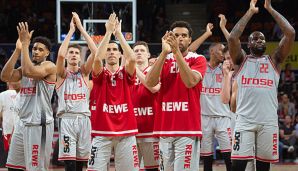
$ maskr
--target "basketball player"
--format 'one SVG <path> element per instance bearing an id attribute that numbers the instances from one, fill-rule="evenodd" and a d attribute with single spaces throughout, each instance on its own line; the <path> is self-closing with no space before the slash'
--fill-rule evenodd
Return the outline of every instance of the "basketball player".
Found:
<path id="1" fill-rule="evenodd" d="M 253 32 L 249 37 L 248 42 L 248 47 L 250 50 L 250 55 L 244 55 L 241 50 L 240 37 L 246 25 L 252 16 L 258 12 L 256 5 L 257 0 L 251 0 L 250 7 L 246 13 L 234 27 L 228 40 L 230 54 L 234 64 L 241 65 L 239 69 L 235 74 L 236 78 L 235 82 L 237 90 L 237 103 L 236 112 L 237 116 L 235 129 L 235 133 L 233 138 L 232 161 L 233 159 L 232 170 L 237 171 L 244 170 L 248 159 L 256 158 L 256 171 L 266 171 L 270 170 L 270 162 L 278 162 L 278 135 L 277 100 L 277 88 L 279 80 L 280 65 L 286 58 L 290 51 L 295 39 L 295 31 L 288 21 L 272 7 L 270 0 L 265 0 L 264 8 L 270 13 L 283 32 L 283 36 L 276 51 L 271 55 L 264 55 L 266 48 L 264 35 L 258 31 Z M 253 149 L 255 145 L 255 154 Z"/>
<path id="2" fill-rule="evenodd" d="M 18 104 L 18 114 L 20 119 L 16 125 L 12 136 L 11 143 L 6 166 L 8 167 L 8 170 L 17 170 L 44 171 L 48 169 L 52 147 L 52 143 L 54 127 L 54 122 L 51 104 L 51 100 L 54 89 L 56 78 L 56 68 L 55 64 L 49 61 L 46 61 L 46 57 L 50 54 L 51 45 L 49 40 L 44 37 L 37 37 L 33 40 L 32 57 L 32 61 L 30 60 L 29 53 L 29 47 L 33 31 L 29 32 L 29 28 L 27 22 L 20 22 L 17 27 L 19 37 L 16 48 L 11 57 L 4 67 L 1 74 L 1 79 L 7 82 L 15 82 L 21 80 L 21 85 L 20 96 Z M 21 67 L 14 69 L 14 67 L 20 55 L 21 55 Z"/>
<path id="3" fill-rule="evenodd" d="M 223 75 L 222 63 L 224 59 L 223 53 L 224 45 L 220 43 L 214 43 L 210 45 L 209 50 L 210 60 L 207 66 L 207 70 L 203 82 L 203 87 L 201 93 L 202 124 L 203 128 L 202 127 L 203 134 L 201 146 L 201 155 L 204 162 L 204 171 L 212 171 L 213 153 L 213 141 L 215 136 L 219 144 L 220 151 L 225 162 L 227 171 L 231 171 L 231 162 L 230 158 L 231 150 L 231 119 L 229 105 L 222 103 L 220 94 L 222 85 Z"/>
<path id="4" fill-rule="evenodd" d="M 160 137 L 160 157 L 161 162 L 160 166 L 162 170 L 198 170 L 199 162 L 199 157 L 198 155 L 200 146 L 199 138 L 202 134 L 201 130 L 200 91 L 202 87 L 202 82 L 206 69 L 206 61 L 205 57 L 189 51 L 188 48 L 191 42 L 192 29 L 189 23 L 182 21 L 175 21 L 170 28 L 171 32 L 166 32 L 162 39 L 162 51 L 160 55 L 150 71 L 146 74 L 146 82 L 149 87 L 155 87 L 160 81 L 161 85 L 157 103 L 163 105 L 158 108 L 155 118 L 154 134 Z"/>
<path id="5" fill-rule="evenodd" d="M 153 136 L 154 119 L 156 107 L 156 92 L 159 91 L 160 84 L 152 88 L 147 86 L 145 82 L 145 75 L 150 69 L 148 64 L 148 60 L 150 56 L 149 48 L 147 43 L 142 41 L 138 41 L 133 46 L 133 50 L 135 54 L 136 58 L 136 73 L 137 77 L 134 85 L 132 88 L 132 92 L 133 96 L 132 100 L 134 108 L 134 113 L 136 117 L 138 126 L 138 133 L 136 136 L 140 162 L 143 158 L 144 167 L 146 171 L 158 171 L 159 165 L 158 161 L 159 157 L 159 139 Z"/>
<path id="6" fill-rule="evenodd" d="M 59 155 L 58 160 L 64 160 L 65 164 L 65 171 L 82 171 L 83 167 L 83 162 L 88 160 L 90 155 L 91 141 L 91 128 L 89 104 L 89 75 L 91 71 L 95 53 L 97 48 L 92 39 L 84 29 L 78 15 L 72 12 L 73 16 L 70 25 L 69 31 L 59 49 L 56 63 L 57 69 L 57 75 L 56 90 L 58 97 L 58 107 L 57 116 L 59 119 Z M 86 63 L 81 65 L 81 47 L 76 44 L 69 45 L 71 37 L 75 31 L 77 26 L 87 42 L 91 50 L 91 52 Z M 67 66 L 65 69 L 65 59 L 67 62 Z"/>
<path id="7" fill-rule="evenodd" d="M 121 24 L 118 20 L 115 13 L 112 13 L 106 25 L 106 33 L 97 50 L 94 61 L 92 73 L 93 87 L 90 97 L 92 130 L 92 136 L 94 137 L 92 140 L 91 155 L 88 162 L 88 170 L 94 170 L 107 171 L 112 149 L 115 154 L 115 166 L 116 170 L 127 171 L 137 171 L 139 168 L 138 154 L 135 135 L 138 133 L 136 120 L 134 115 L 130 92 L 131 87 L 134 83 L 136 61 L 134 53 L 126 41 L 121 31 Z M 112 33 L 118 39 L 123 50 L 126 61 L 125 66 L 119 66 L 119 59 L 121 55 L 118 45 L 114 42 L 109 43 Z M 105 57 L 106 63 L 104 68 L 102 61 Z"/>
<path id="8" fill-rule="evenodd" d="M 9 146 L 15 123 L 18 121 L 17 115 L 15 109 L 17 101 L 17 94 L 20 90 L 20 81 L 16 82 L 7 82 L 7 84 L 8 90 L 5 91 L 0 93 L 0 118 L 2 118 L 3 137 L 4 149 L 6 154 L 5 155 L 7 158 L 8 149 L 9 151 Z"/>

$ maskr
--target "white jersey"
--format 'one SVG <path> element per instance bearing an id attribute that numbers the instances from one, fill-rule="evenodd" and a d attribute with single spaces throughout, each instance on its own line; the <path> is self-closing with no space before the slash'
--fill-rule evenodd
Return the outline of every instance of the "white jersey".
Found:
<path id="1" fill-rule="evenodd" d="M 66 113 L 69 114 L 84 114 L 82 115 L 90 116 L 89 103 L 89 90 L 88 86 L 83 77 L 81 72 L 80 71 L 76 73 L 70 71 L 66 71 L 67 73 L 66 77 L 63 82 L 60 86 L 56 88 L 56 90 L 58 97 L 58 108 L 57 115 L 60 116 Z"/>
<path id="2" fill-rule="evenodd" d="M 277 91 L 279 80 L 279 73 L 272 62 L 270 56 L 265 55 L 260 58 L 258 58 L 251 56 L 246 57 L 238 71 L 236 79 L 238 87 L 237 100 L 236 98 L 237 104 L 236 113 L 238 116 L 239 122 L 245 122 L 258 124 L 271 125 L 277 125 L 278 120 L 277 111 L 278 104 L 277 97 Z"/>
<path id="3" fill-rule="evenodd" d="M 2 120 L 3 133 L 4 135 L 11 134 L 12 134 L 14 126 L 14 124 L 17 118 L 15 108 L 17 96 L 17 92 L 14 90 L 7 90 L 1 93 L 0 94 L 0 111 L 2 114 L 3 122 Z"/>
<path id="4" fill-rule="evenodd" d="M 17 104 L 18 115 L 19 115 L 21 121 L 26 125 L 38 125 L 46 123 L 50 123 L 53 122 L 53 113 L 51 104 L 51 100 L 53 93 L 55 85 L 55 83 L 54 82 L 50 82 L 46 80 L 35 80 L 31 78 L 25 77 L 23 75 L 21 82 L 20 98 Z"/>
<path id="5" fill-rule="evenodd" d="M 220 64 L 214 68 L 212 68 L 208 63 L 206 72 L 203 81 L 203 86 L 201 92 L 200 101 L 201 99 L 201 109 L 202 115 L 213 116 L 213 117 L 224 116 L 230 117 L 231 114 L 230 109 L 228 104 L 226 104 L 222 103 L 220 93 L 221 95 L 222 85 L 223 75 L 222 68 L 222 64 Z"/>

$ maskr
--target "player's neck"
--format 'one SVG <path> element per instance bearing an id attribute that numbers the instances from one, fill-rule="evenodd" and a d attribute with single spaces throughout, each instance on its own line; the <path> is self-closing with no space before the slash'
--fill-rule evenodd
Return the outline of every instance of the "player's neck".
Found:
<path id="1" fill-rule="evenodd" d="M 119 68 L 120 67 L 119 64 L 110 65 L 108 64 L 107 63 L 106 68 L 112 73 L 116 72 Z"/>
<path id="2" fill-rule="evenodd" d="M 72 65 L 68 65 L 67 68 L 67 70 L 74 72 L 78 72 L 79 70 L 79 66 L 78 65 L 74 66 Z"/>
<path id="3" fill-rule="evenodd" d="M 211 58 L 209 63 L 212 68 L 216 67 L 220 64 L 213 58 Z"/>
<path id="4" fill-rule="evenodd" d="M 137 68 L 141 71 L 144 71 L 146 67 L 147 69 L 148 65 L 148 61 L 147 63 L 145 62 L 141 64 L 137 64 Z"/>

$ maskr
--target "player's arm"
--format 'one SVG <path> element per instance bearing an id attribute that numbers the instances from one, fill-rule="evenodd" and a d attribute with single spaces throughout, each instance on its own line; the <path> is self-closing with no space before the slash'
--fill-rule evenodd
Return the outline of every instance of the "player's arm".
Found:
<path id="1" fill-rule="evenodd" d="M 221 30 L 224 35 L 225 38 L 228 42 L 228 40 L 230 36 L 230 34 L 226 28 L 226 26 L 227 20 L 223 14 L 219 14 L 220 21 L 219 25 Z"/>
<path id="2" fill-rule="evenodd" d="M 136 74 L 141 83 L 151 92 L 154 93 L 158 92 L 160 88 L 160 84 L 155 85 L 157 86 L 151 87 L 146 84 L 145 78 L 145 76 L 137 67 L 136 69 Z"/>
<path id="3" fill-rule="evenodd" d="M 213 24 L 212 23 L 208 23 L 206 27 L 206 31 L 203 35 L 198 38 L 193 42 L 191 44 L 189 47 L 189 51 L 195 52 L 201 45 L 201 43 L 202 45 L 204 41 L 212 35 Z"/>
<path id="4" fill-rule="evenodd" d="M 22 45 L 19 39 L 18 39 L 16 43 L 16 47 L 13 53 L 7 62 L 4 66 L 1 72 L 1 80 L 5 82 L 14 82 L 19 81 L 22 77 L 22 72 L 21 68 L 15 69 L 14 70 L 15 64 L 16 64 L 19 57 L 21 55 Z"/>
<path id="5" fill-rule="evenodd" d="M 116 22 L 115 31 L 115 37 L 118 39 L 121 46 L 123 50 L 123 56 L 125 56 L 125 66 L 126 70 L 131 77 L 134 74 L 136 66 L 136 58 L 134 53 L 132 49 L 127 42 L 124 37 L 121 31 L 121 23 L 122 21 L 119 22 L 117 18 Z"/>
<path id="6" fill-rule="evenodd" d="M 33 33 L 33 31 L 32 30 L 29 34 L 28 26 L 27 22 L 23 23 L 24 22 L 20 22 L 18 27 L 18 31 L 21 43 L 22 43 L 22 50 L 21 55 L 22 53 L 21 62 L 22 74 L 27 77 L 35 79 L 42 79 L 50 75 L 55 75 L 56 73 L 56 67 L 52 62 L 48 61 L 43 62 L 39 65 L 34 66 L 29 56 L 29 50 L 30 40 Z M 49 81 L 55 81 L 57 80 L 53 78 Z"/>
<path id="7" fill-rule="evenodd" d="M 146 80 L 146 85 L 150 87 L 154 87 L 159 84 L 159 79 L 163 66 L 164 63 L 166 59 L 166 56 L 171 52 L 171 48 L 167 42 L 166 41 L 167 38 L 169 33 L 167 31 L 166 33 L 162 38 L 162 51 L 157 59 L 153 65 L 151 69 L 146 75 L 145 82 Z"/>
<path id="8" fill-rule="evenodd" d="M 220 92 L 222 103 L 227 104 L 229 104 L 230 100 L 231 92 L 231 75 L 232 77 L 231 66 L 230 64 L 226 59 L 223 64 L 223 80 L 221 94 Z"/>
<path id="9" fill-rule="evenodd" d="M 105 25 L 106 29 L 106 32 L 99 46 L 96 51 L 94 61 L 92 66 L 92 70 L 93 74 L 97 75 L 101 73 L 103 70 L 103 64 L 102 60 L 103 60 L 106 54 L 107 50 L 107 46 L 111 38 L 111 36 L 114 30 L 116 21 L 116 14 L 114 13 L 112 13 L 109 18 Z"/>
<path id="10" fill-rule="evenodd" d="M 180 76 L 184 84 L 187 88 L 191 88 L 197 85 L 197 83 L 203 79 L 202 74 L 196 71 L 193 71 L 186 62 L 179 48 L 179 45 L 177 40 L 173 32 L 170 32 L 169 36 L 167 40 L 172 50 L 173 54 L 176 59 L 177 64 L 179 69 Z"/>
<path id="11" fill-rule="evenodd" d="M 58 78 L 65 78 L 66 76 L 65 64 L 65 60 L 67 53 L 68 48 L 71 38 L 75 31 L 74 17 L 73 19 L 72 17 L 70 24 L 69 30 L 59 49 L 58 52 L 57 61 L 56 59 L 57 74 Z"/>
<path id="12" fill-rule="evenodd" d="M 236 112 L 237 102 L 236 100 L 238 91 L 238 86 L 236 81 L 234 81 L 232 87 L 232 92 L 230 106 L 232 112 L 234 113 Z"/>
<path id="13" fill-rule="evenodd" d="M 234 64 L 239 65 L 241 64 L 244 58 L 244 54 L 242 52 L 241 48 L 240 37 L 244 30 L 247 24 L 253 15 L 258 12 L 258 8 L 256 7 L 255 7 L 257 0 L 251 0 L 249 9 L 245 14 L 238 22 L 231 31 L 230 36 L 228 39 L 229 51 L 230 54 Z"/>
<path id="14" fill-rule="evenodd" d="M 280 42 L 279 43 L 278 47 L 272 56 L 273 60 L 274 61 L 276 66 L 277 66 L 283 62 L 287 57 L 294 43 L 295 39 L 295 30 L 287 20 L 278 12 L 271 6 L 271 0 L 265 0 L 265 2 L 264 6 L 267 10 L 272 16 L 279 26 L 283 33 L 283 36 Z"/>
<path id="15" fill-rule="evenodd" d="M 92 66 L 94 61 L 95 53 L 96 55 L 97 48 L 94 42 L 90 36 L 87 32 L 82 25 L 81 21 L 77 13 L 76 12 L 72 12 L 75 24 L 78 29 L 81 33 L 85 39 L 91 52 L 91 53 L 88 57 L 86 63 L 82 64 L 81 67 L 82 71 L 85 76 L 89 75 L 92 69 Z"/>

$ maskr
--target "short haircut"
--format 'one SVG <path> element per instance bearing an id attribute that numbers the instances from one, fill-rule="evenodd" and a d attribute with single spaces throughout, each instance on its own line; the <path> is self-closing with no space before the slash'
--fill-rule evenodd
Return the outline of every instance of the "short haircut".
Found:
<path id="1" fill-rule="evenodd" d="M 109 44 L 113 43 L 117 45 L 119 51 L 122 53 L 122 49 L 121 48 L 117 42 L 113 40 L 111 40 L 110 39 Z"/>
<path id="2" fill-rule="evenodd" d="M 189 37 L 193 36 L 192 35 L 192 31 L 193 33 L 191 26 L 188 22 L 184 21 L 176 21 L 170 26 L 170 30 L 173 31 L 173 29 L 175 29 L 177 27 L 182 27 L 187 28 L 189 33 Z"/>
<path id="3" fill-rule="evenodd" d="M 79 49 L 80 53 L 81 51 L 81 46 L 78 44 L 71 44 L 68 46 L 68 50 L 70 48 L 74 48 Z"/>
<path id="4" fill-rule="evenodd" d="M 136 46 L 141 45 L 145 46 L 147 50 L 148 54 L 150 52 L 149 49 L 149 48 L 148 44 L 144 41 L 138 41 L 132 46 L 133 50 Z"/>
<path id="5" fill-rule="evenodd" d="M 39 36 L 37 37 L 35 37 L 32 42 L 33 44 L 36 43 L 41 43 L 46 46 L 46 48 L 50 51 L 51 51 L 52 45 L 51 46 L 51 42 L 47 37 Z"/>
<path id="6" fill-rule="evenodd" d="M 216 46 L 222 44 L 219 42 L 214 42 L 216 43 L 211 43 L 211 45 L 209 47 L 209 51 Z"/>

